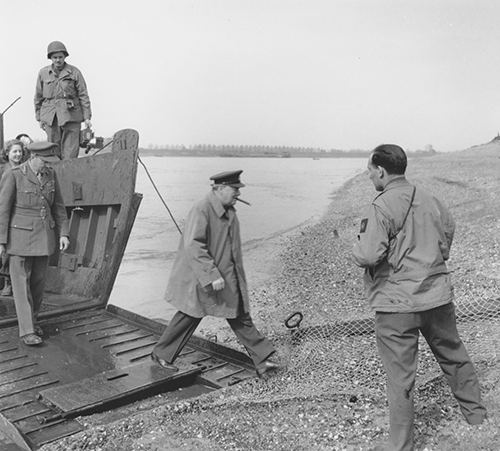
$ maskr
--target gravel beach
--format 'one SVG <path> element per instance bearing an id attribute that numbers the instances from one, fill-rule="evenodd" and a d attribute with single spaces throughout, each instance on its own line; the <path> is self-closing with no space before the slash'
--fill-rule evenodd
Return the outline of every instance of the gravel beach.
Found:
<path id="1" fill-rule="evenodd" d="M 244 256 L 252 303 L 252 314 L 258 328 L 275 342 L 285 369 L 265 380 L 253 380 L 194 398 L 174 401 L 168 394 L 161 394 L 112 411 L 79 419 L 87 427 L 83 432 L 43 447 L 43 451 L 97 450 L 371 450 L 386 440 L 388 425 L 383 373 L 371 331 L 372 316 L 363 297 L 362 272 L 349 258 L 364 210 L 376 194 L 367 176 L 363 174 L 351 180 L 333 194 L 329 209 L 321 220 L 269 239 L 258 247 L 246 246 Z M 468 426 L 426 346 L 422 342 L 416 393 L 416 450 L 500 450 L 500 371 L 498 363 L 500 326 L 500 141 L 495 141 L 463 151 L 410 160 L 407 175 L 409 181 L 434 193 L 451 209 L 458 226 L 449 264 L 453 276 L 458 314 L 465 319 L 460 324 L 460 331 L 478 371 L 489 420 L 481 426 Z M 197 333 L 204 336 L 216 334 L 218 342 L 242 350 L 226 323 L 218 319 L 204 319 Z M 294 344 L 291 333 L 283 324 L 285 317 L 299 310 L 304 318 L 298 330 L 304 331 L 301 340 Z"/>

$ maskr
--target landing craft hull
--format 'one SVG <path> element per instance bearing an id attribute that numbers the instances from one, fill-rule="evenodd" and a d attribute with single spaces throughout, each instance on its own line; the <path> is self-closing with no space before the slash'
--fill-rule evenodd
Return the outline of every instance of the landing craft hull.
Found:
<path id="1" fill-rule="evenodd" d="M 116 405 L 161 391 L 174 390 L 181 386 L 197 384 L 202 392 L 229 385 L 254 376 L 250 360 L 242 354 L 204 340 L 193 337 L 176 362 L 180 370 L 174 373 L 153 363 L 149 357 L 152 348 L 162 332 L 163 325 L 107 304 L 142 197 L 135 190 L 138 154 L 138 134 L 133 130 L 122 130 L 113 137 L 112 150 L 98 155 L 63 161 L 54 165 L 61 186 L 70 224 L 70 247 L 66 252 L 53 255 L 50 259 L 44 302 L 39 320 L 45 334 L 43 346 L 29 347 L 19 342 L 13 298 L 0 296 L 0 449 L 36 449 L 42 445 L 81 431 L 83 427 L 74 417 L 110 408 Z"/>

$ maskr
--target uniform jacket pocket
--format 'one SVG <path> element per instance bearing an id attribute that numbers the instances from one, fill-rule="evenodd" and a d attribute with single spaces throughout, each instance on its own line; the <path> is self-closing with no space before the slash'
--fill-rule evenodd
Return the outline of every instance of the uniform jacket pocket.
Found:
<path id="1" fill-rule="evenodd" d="M 25 230 L 32 231 L 33 229 L 33 227 L 24 226 L 15 224 L 14 223 L 11 227 L 15 229 Z"/>
<path id="2" fill-rule="evenodd" d="M 10 225 L 11 229 L 20 230 L 33 231 L 34 228 L 33 219 L 32 217 L 20 215 L 14 215 Z"/>
<path id="3" fill-rule="evenodd" d="M 55 95 L 54 88 L 55 90 L 55 80 L 51 79 L 45 79 L 43 80 L 42 81 L 42 95 L 44 99 L 49 99 L 54 97 Z"/>
<path id="4" fill-rule="evenodd" d="M 76 97 L 77 96 L 77 92 L 75 86 L 75 80 L 73 76 L 69 75 L 68 75 L 59 81 L 62 89 L 63 96 L 71 99 Z"/>
<path id="5" fill-rule="evenodd" d="M 38 206 L 40 202 L 39 199 L 39 195 L 36 191 L 30 190 L 19 190 L 17 194 L 17 203 L 22 206 Z"/>

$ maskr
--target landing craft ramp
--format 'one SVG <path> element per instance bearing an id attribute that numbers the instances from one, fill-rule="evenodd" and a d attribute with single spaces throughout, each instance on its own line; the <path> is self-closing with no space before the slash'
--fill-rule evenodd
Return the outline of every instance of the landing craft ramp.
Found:
<path id="1" fill-rule="evenodd" d="M 39 318 L 44 334 L 43 346 L 27 347 L 19 341 L 13 299 L 9 297 L 0 297 L 0 450 L 33 449 L 82 430 L 82 424 L 77 420 L 79 416 L 103 410 L 156 393 L 198 384 L 201 392 L 224 387 L 254 376 L 253 366 L 247 356 L 207 341 L 193 337 L 176 362 L 179 372 L 169 371 L 153 363 L 149 355 L 163 329 L 163 325 L 107 303 L 141 199 L 135 191 L 138 151 L 138 133 L 132 130 L 122 130 L 113 137 L 112 150 L 95 156 L 63 161 L 54 166 L 60 182 L 70 222 L 70 247 L 67 252 L 51 256 L 49 263 L 49 273 L 43 308 Z"/>

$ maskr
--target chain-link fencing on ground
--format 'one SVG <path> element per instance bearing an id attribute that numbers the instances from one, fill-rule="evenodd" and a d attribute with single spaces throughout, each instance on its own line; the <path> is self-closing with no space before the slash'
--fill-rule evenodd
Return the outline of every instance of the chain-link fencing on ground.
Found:
<path id="1" fill-rule="evenodd" d="M 373 317 L 345 322 L 324 322 L 319 325 L 317 317 L 314 324 L 311 318 L 303 317 L 299 312 L 288 317 L 289 334 L 274 338 L 286 369 L 278 374 L 256 384 L 246 394 L 255 401 L 266 401 L 301 397 L 305 398 L 338 394 L 377 396 L 383 396 L 385 392 L 385 373 L 377 351 Z M 488 366 L 497 363 L 500 346 L 500 297 L 487 297 L 467 303 L 456 301 L 457 323 L 460 335 L 472 359 L 476 365 Z M 416 385 L 417 389 L 436 378 L 442 376 L 442 372 L 424 338 L 420 335 L 419 344 L 419 359 Z"/>

